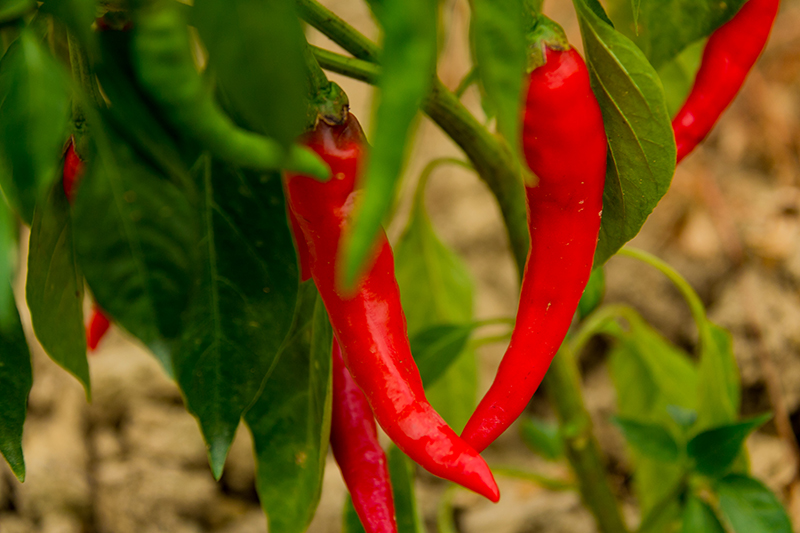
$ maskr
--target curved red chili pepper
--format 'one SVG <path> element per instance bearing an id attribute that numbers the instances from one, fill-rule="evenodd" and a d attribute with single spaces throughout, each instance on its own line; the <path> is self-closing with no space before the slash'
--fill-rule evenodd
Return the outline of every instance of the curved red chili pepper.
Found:
<path id="1" fill-rule="evenodd" d="M 331 168 L 332 178 L 325 184 L 309 177 L 286 175 L 287 202 L 296 217 L 310 253 L 311 273 L 328 312 L 335 335 L 342 348 L 345 361 L 355 381 L 364 392 L 379 424 L 400 449 L 431 473 L 458 483 L 494 501 L 499 500 L 499 492 L 490 470 L 478 453 L 457 436 L 426 400 L 419 372 L 411 354 L 398 286 L 395 278 L 392 252 L 384 234 L 380 236 L 372 266 L 364 276 L 354 294 L 341 292 L 336 285 L 336 260 L 343 229 L 356 200 L 355 183 L 366 145 L 362 130 L 354 117 L 350 114 L 342 126 L 329 126 L 322 121 L 304 140 L 305 144 L 318 153 Z"/>
<path id="2" fill-rule="evenodd" d="M 74 200 L 74 196 L 75 192 L 84 172 L 84 164 L 75 150 L 74 145 L 74 139 L 71 138 L 65 154 L 62 181 L 65 194 L 71 204 Z M 96 303 L 93 306 L 93 312 L 89 323 L 86 327 L 86 332 L 87 344 L 89 351 L 94 351 L 101 340 L 110 327 L 110 320 L 103 312 Z"/>
<path id="3" fill-rule="evenodd" d="M 677 161 L 681 162 L 708 134 L 722 113 L 730 104 L 740 89 L 747 75 L 765 46 L 779 7 L 780 0 L 748 0 L 734 17 L 715 31 L 710 37 L 705 47 L 700 67 L 692 89 L 686 101 L 672 121 L 677 147 Z"/>
<path id="4" fill-rule="evenodd" d="M 563 51 L 546 48 L 545 64 L 530 73 L 522 136 L 525 157 L 530 168 L 538 178 L 537 186 L 526 187 L 530 246 L 523 277 L 517 317 L 510 344 L 502 360 L 493 384 L 466 425 L 461 437 L 480 452 L 498 437 L 523 411 L 542 380 L 565 336 L 590 275 L 600 225 L 606 165 L 607 143 L 600 109 L 590 86 L 589 75 L 584 61 L 574 49 Z"/>
<path id="5" fill-rule="evenodd" d="M 345 365 L 339 344 L 334 337 L 332 346 L 333 390 L 332 413 L 330 441 L 333 453 L 352 498 L 353 505 L 366 533 L 396 533 L 397 529 L 393 499 L 386 455 L 378 440 L 376 424 L 372 411 L 366 398 L 354 381 Z"/>

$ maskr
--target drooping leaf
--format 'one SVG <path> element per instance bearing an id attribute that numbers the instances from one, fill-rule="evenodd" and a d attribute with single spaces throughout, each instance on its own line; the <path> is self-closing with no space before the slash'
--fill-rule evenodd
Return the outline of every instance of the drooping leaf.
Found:
<path id="1" fill-rule="evenodd" d="M 84 386 L 88 399 L 90 396 L 90 377 L 86 351 L 87 347 L 83 314 L 84 286 L 83 274 L 78 266 L 73 239 L 73 226 L 68 202 L 61 182 L 57 181 L 51 187 L 45 201 L 36 207 L 31 228 L 26 286 L 26 296 L 34 331 L 43 348 L 53 360 L 77 378 Z"/>
<path id="2" fill-rule="evenodd" d="M 601 15 L 602 9 L 596 1 L 573 0 L 577 11 L 593 88 L 602 110 L 609 147 L 608 165 L 603 200 L 603 213 L 599 239 L 594 265 L 601 265 L 626 242 L 635 236 L 650 213 L 669 187 L 675 167 L 676 151 L 674 138 L 662 86 L 657 74 L 644 55 L 631 41 L 613 28 Z"/>
<path id="3" fill-rule="evenodd" d="M 9 202 L 27 224 L 32 221 L 34 206 L 38 199 L 44 196 L 57 175 L 57 167 L 64 142 L 69 110 L 66 74 L 62 71 L 62 67 L 39 42 L 32 29 L 25 28 L 0 61 L 0 132 L 0 184 Z"/>
<path id="4" fill-rule="evenodd" d="M 622 432 L 627 442 L 640 453 L 649 458 L 663 462 L 676 462 L 680 455 L 680 451 L 677 443 L 667 429 L 660 425 L 640 422 L 635 420 L 617 417 L 611 419 Z"/>
<path id="5" fill-rule="evenodd" d="M 393 201 L 397 182 L 403 169 L 413 122 L 422 99 L 428 91 L 434 78 L 436 64 L 438 4 L 431 0 L 382 0 L 376 14 L 383 29 L 383 48 L 379 59 L 382 68 L 378 84 L 378 103 L 373 118 L 372 149 L 361 182 L 364 188 L 362 197 L 355 211 L 352 225 L 339 252 L 342 257 L 346 285 L 352 285 L 358 273 L 364 270 L 364 263 L 370 255 L 381 224 Z"/>
<path id="6" fill-rule="evenodd" d="M 25 339 L 19 315 L 13 299 L 4 303 L 9 307 L 4 314 L 13 317 L 0 325 L 0 451 L 21 483 L 25 478 L 25 465 L 22 448 L 23 425 L 27 411 L 27 399 L 32 386 L 32 372 L 29 349 Z M 8 284 L 7 280 L 2 282 Z"/>
<path id="7" fill-rule="evenodd" d="M 792 527 L 789 519 L 783 507 L 772 492 L 759 481 L 751 477 L 739 474 L 730 474 L 719 481 L 716 487 L 719 498 L 719 506 L 723 516 L 730 525 L 735 533 L 791 533 Z"/>
<path id="8" fill-rule="evenodd" d="M 704 475 L 713 477 L 722 475 L 730 468 L 739 454 L 745 440 L 749 434 L 771 418 L 771 413 L 754 418 L 709 429 L 702 432 L 693 437 L 687 444 L 687 455 L 695 461 L 695 470 Z"/>
<path id="9" fill-rule="evenodd" d="M 197 166 L 200 194 L 201 230 L 197 254 L 201 270 L 187 312 L 181 340 L 174 354 L 175 374 L 189 410 L 196 415 L 208 446 L 212 470 L 218 479 L 221 474 L 226 456 L 242 414 L 255 398 L 264 377 L 273 363 L 290 325 L 297 295 L 298 278 L 294 249 L 286 220 L 280 175 L 243 172 L 203 156 Z"/>
<path id="10" fill-rule="evenodd" d="M 486 98 L 496 112 L 498 130 L 504 136 L 513 152 L 522 161 L 520 139 L 520 109 L 524 84 L 523 80 L 527 61 L 525 30 L 524 24 L 527 19 L 523 11 L 523 0 L 471 0 L 470 33 L 477 62 L 477 70 Z"/>
<path id="11" fill-rule="evenodd" d="M 407 320 L 410 339 L 415 339 L 431 326 L 443 324 L 468 324 L 472 322 L 473 288 L 471 277 L 462 260 L 439 239 L 425 210 L 421 190 L 413 206 L 409 224 L 395 247 L 396 275 Z M 477 363 L 474 351 L 467 349 L 460 352 L 436 383 L 426 387 L 426 394 L 434 407 L 457 432 L 463 429 L 475 406 L 477 383 Z M 434 362 L 439 370 L 446 365 L 444 360 L 424 362 L 417 362 L 422 368 Z M 454 344 L 458 344 L 466 331 L 452 331 Z M 445 350 L 437 353 L 450 359 L 454 351 Z M 415 360 L 424 354 L 414 351 Z"/>
<path id="12" fill-rule="evenodd" d="M 116 322 L 144 343 L 160 361 L 167 372 L 172 375 L 172 347 L 168 341 L 176 339 L 181 332 L 181 315 L 186 308 L 197 265 L 195 249 L 198 239 L 196 215 L 185 193 L 139 157 L 134 151 L 99 124 L 93 124 L 97 146 L 95 152 L 88 155 L 87 171 L 77 191 L 73 212 L 74 241 L 80 265 L 97 302 Z"/>
<path id="13" fill-rule="evenodd" d="M 688 499 L 683 512 L 681 533 L 726 533 L 722 525 L 721 525 L 712 508 L 704 501 L 691 494 Z"/>
<path id="14" fill-rule="evenodd" d="M 422 330 L 411 339 L 411 348 L 425 387 L 428 388 L 434 385 L 464 350 L 475 326 L 471 324 L 441 324 Z"/>
<path id="15" fill-rule="evenodd" d="M 395 504 L 398 533 L 425 533 L 425 529 L 422 523 L 422 518 L 418 509 L 414 487 L 414 478 L 413 463 L 397 446 L 391 445 L 388 452 L 388 464 Z"/>
<path id="16" fill-rule="evenodd" d="M 290 331 L 255 403 L 245 414 L 245 420 L 253 435 L 256 458 L 256 485 L 262 507 L 267 512 L 270 533 L 300 533 L 305 531 L 314 514 L 319 501 L 330 430 L 331 402 L 331 353 L 332 333 L 325 310 L 311 281 L 301 285 Z"/>
<path id="17" fill-rule="evenodd" d="M 520 432 L 523 442 L 535 453 L 548 460 L 554 461 L 563 457 L 564 453 L 564 444 L 557 424 L 548 422 L 531 417 L 523 419 L 520 424 Z"/>
<path id="18" fill-rule="evenodd" d="M 291 0 L 196 0 L 192 14 L 192 23 L 196 25 L 209 55 L 209 63 L 239 116 L 255 131 L 276 139 L 288 147 L 302 131 L 306 115 L 308 87 L 303 55 L 304 37 Z"/>
<path id="19" fill-rule="evenodd" d="M 659 0 L 642 2 L 636 23 L 636 13 L 627 2 L 615 2 L 610 9 L 611 14 L 619 29 L 639 47 L 657 70 L 675 57 L 688 46 L 709 35 L 721 25 L 731 19 L 742 6 L 746 0 L 735 0 L 723 2 L 688 0 Z"/>

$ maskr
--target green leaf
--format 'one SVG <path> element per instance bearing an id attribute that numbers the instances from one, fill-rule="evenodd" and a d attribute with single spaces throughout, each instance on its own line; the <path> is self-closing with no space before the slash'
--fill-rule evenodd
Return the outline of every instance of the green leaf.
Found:
<path id="1" fill-rule="evenodd" d="M 423 189 L 419 189 L 408 225 L 395 247 L 395 271 L 407 320 L 409 337 L 418 343 L 417 336 L 433 325 L 452 324 L 457 328 L 472 322 L 473 297 L 473 284 L 469 272 L 461 259 L 438 238 L 423 205 L 422 199 Z M 477 384 L 477 363 L 474 351 L 467 349 L 460 352 L 437 382 L 426 388 L 427 397 L 434 407 L 456 431 L 462 430 L 475 407 Z M 446 361 L 422 361 L 420 352 L 413 352 L 421 371 L 432 363 L 436 363 L 439 369 L 446 365 Z M 458 345 L 466 330 L 451 331 L 453 344 Z M 455 346 L 451 345 L 451 349 L 437 352 L 444 358 L 452 356 Z M 423 376 L 430 371 L 425 369 Z"/>
<path id="2" fill-rule="evenodd" d="M 23 425 L 26 417 L 28 396 L 32 386 L 32 372 L 29 348 L 26 342 L 19 315 L 13 300 L 5 302 L 8 307 L 4 314 L 13 318 L 0 325 L 0 450 L 17 478 L 22 482 L 25 478 L 25 465 L 22 448 Z"/>
<path id="3" fill-rule="evenodd" d="M 662 88 L 658 75 L 638 48 L 599 16 L 595 9 L 603 10 L 587 0 L 573 0 L 578 14 L 593 89 L 602 109 L 609 146 L 608 164 L 603 201 L 603 213 L 595 264 L 600 266 L 625 243 L 636 235 L 654 207 L 669 187 L 675 167 L 676 153 L 675 142 Z"/>
<path id="4" fill-rule="evenodd" d="M 364 263 L 370 255 L 384 217 L 392 205 L 398 179 L 402 172 L 413 122 L 422 99 L 426 95 L 435 75 L 437 44 L 438 3 L 430 0 L 382 0 L 377 15 L 384 31 L 382 52 L 380 57 L 381 73 L 378 83 L 378 103 L 374 114 L 372 148 L 361 183 L 364 189 L 342 249 L 346 285 L 352 286 L 358 274 L 364 270 Z"/>
<path id="5" fill-rule="evenodd" d="M 460 325 L 456 324 L 443 324 L 432 326 L 416 334 L 411 340 L 411 348 L 425 387 L 429 387 L 436 383 L 464 350 L 475 326 L 471 324 Z"/>
<path id="6" fill-rule="evenodd" d="M 579 319 L 583 320 L 597 308 L 602 303 L 605 293 L 605 277 L 603 267 L 599 267 L 592 270 L 590 277 L 578 305 L 578 311 Z"/>
<path id="7" fill-rule="evenodd" d="M 226 456 L 242 414 L 254 399 L 290 327 L 297 294 L 298 278 L 294 249 L 286 220 L 280 175 L 276 173 L 259 175 L 236 170 L 204 155 L 197 166 L 202 200 L 200 207 L 202 224 L 197 254 L 201 271 L 186 314 L 181 341 L 174 355 L 175 374 L 188 408 L 198 419 L 208 446 L 210 463 L 216 479 L 220 477 Z"/>
<path id="8" fill-rule="evenodd" d="M 526 18 L 523 11 L 523 0 L 471 0 L 470 34 L 473 44 L 478 73 L 487 99 L 496 113 L 498 130 L 505 138 L 514 153 L 522 160 L 520 138 L 520 110 L 527 58 L 524 22 Z"/>
<path id="9" fill-rule="evenodd" d="M 634 23 L 636 12 L 630 9 L 630 5 L 620 1 L 611 9 L 612 16 L 621 30 L 637 44 L 657 70 L 675 57 L 689 45 L 707 36 L 724 23 L 731 19 L 746 0 L 732 0 L 723 2 L 713 1 L 681 0 L 642 1 L 637 23 Z"/>
<path id="10" fill-rule="evenodd" d="M 130 147 L 124 144 L 96 123 L 93 128 L 97 151 L 88 156 L 87 171 L 77 191 L 73 212 L 74 241 L 80 265 L 97 302 L 115 321 L 144 343 L 160 361 L 167 372 L 172 375 L 172 347 L 167 342 L 177 338 L 181 331 L 181 316 L 187 305 L 197 266 L 195 250 L 198 241 L 196 215 L 185 193 L 137 156 Z"/>
<path id="11" fill-rule="evenodd" d="M 312 281 L 301 284 L 291 329 L 255 403 L 245 414 L 245 420 L 253 435 L 256 458 L 256 486 L 262 506 L 267 514 L 270 533 L 299 533 L 305 531 L 314 514 L 320 495 L 330 430 L 331 392 L 331 347 L 333 336 L 323 304 L 318 297 Z"/>
<path id="12" fill-rule="evenodd" d="M 425 529 L 422 523 L 422 518 L 418 510 L 414 488 L 414 478 L 413 463 L 397 446 L 391 445 L 388 452 L 388 463 L 395 505 L 398 533 L 425 533 Z"/>
<path id="13" fill-rule="evenodd" d="M 97 50 L 97 38 L 92 26 L 97 16 L 97 4 L 95 0 L 45 0 L 42 7 L 45 11 L 50 13 L 56 18 L 65 24 L 72 34 L 77 37 L 83 49 L 93 55 Z"/>
<path id="14" fill-rule="evenodd" d="M 209 53 L 209 65 L 214 71 L 237 113 L 254 130 L 280 141 L 285 146 L 289 146 L 303 130 L 307 107 L 308 86 L 303 53 L 305 40 L 291 0 L 197 0 L 192 11 L 192 22 L 196 27 Z"/>
<path id="15" fill-rule="evenodd" d="M 701 474 L 711 477 L 716 477 L 722 475 L 732 466 L 740 451 L 745 440 L 750 433 L 770 419 L 772 415 L 766 414 L 761 416 L 730 424 L 709 429 L 698 434 L 689 441 L 687 447 L 688 456 L 695 460 L 695 470 Z"/>
<path id="16" fill-rule="evenodd" d="M 722 514 L 730 525 L 735 533 L 791 533 L 792 529 L 790 521 L 784 509 L 773 493 L 759 481 L 748 476 L 737 474 L 731 474 L 720 480 L 716 487 L 719 498 L 719 506 Z"/>
<path id="17" fill-rule="evenodd" d="M 641 5 L 641 0 L 632 0 L 632 9 L 634 26 L 637 29 L 635 30 L 638 34 L 638 28 L 639 20 Z"/>
<path id="18" fill-rule="evenodd" d="M 14 280 L 17 261 L 17 220 L 11 211 L 4 198 L 0 194 L 0 326 L 14 324 L 17 313 L 12 306 L 14 298 L 11 284 Z"/>
<path id="19" fill-rule="evenodd" d="M 25 28 L 0 61 L 0 128 L 0 184 L 7 199 L 28 225 L 32 221 L 34 206 L 38 199 L 43 196 L 57 176 L 57 167 L 64 141 L 68 118 L 69 104 L 67 89 L 67 79 L 61 67 L 40 44 L 32 30 Z"/>
<path id="20" fill-rule="evenodd" d="M 613 416 L 612 420 L 618 427 L 629 444 L 643 455 L 661 462 L 676 462 L 680 455 L 679 446 L 668 430 L 659 425 Z"/>
<path id="21" fill-rule="evenodd" d="M 86 351 L 87 347 L 83 313 L 84 287 L 83 275 L 77 263 L 73 238 L 73 226 L 70 214 L 70 209 L 61 180 L 51 186 L 45 201 L 36 206 L 31 228 L 26 286 L 26 296 L 34 331 L 43 348 L 54 361 L 76 377 L 85 388 L 88 400 L 90 397 L 90 377 Z"/>
<path id="22" fill-rule="evenodd" d="M 695 77 L 700 64 L 706 40 L 700 40 L 685 49 L 673 59 L 665 63 L 658 69 L 658 73 L 664 87 L 668 111 L 671 117 L 675 116 L 685 101 L 694 83 Z"/>
<path id="23" fill-rule="evenodd" d="M 733 352 L 731 335 L 728 331 L 706 320 L 699 324 L 701 340 L 698 389 L 698 425 L 700 429 L 728 423 L 734 421 L 738 415 L 741 396 L 737 363 Z"/>
<path id="24" fill-rule="evenodd" d="M 557 460 L 563 457 L 564 453 L 564 444 L 557 424 L 548 422 L 534 418 L 524 418 L 520 424 L 520 432 L 523 442 L 535 453 L 548 460 L 553 461 Z"/>
<path id="25" fill-rule="evenodd" d="M 37 2 L 34 0 L 2 0 L 0 3 L 0 25 L 4 25 L 21 18 L 28 13 L 35 9 Z"/>
<path id="26" fill-rule="evenodd" d="M 667 410 L 671 418 L 681 427 L 685 429 L 691 428 L 697 420 L 697 412 L 691 409 L 686 409 L 676 405 L 667 405 Z"/>
<path id="27" fill-rule="evenodd" d="M 721 525 L 712 508 L 704 501 L 694 495 L 690 495 L 684 509 L 681 533 L 726 533 L 722 525 Z"/>
<path id="28" fill-rule="evenodd" d="M 342 533 L 366 533 L 354 507 L 351 496 L 349 494 L 346 496 L 343 513 Z"/>

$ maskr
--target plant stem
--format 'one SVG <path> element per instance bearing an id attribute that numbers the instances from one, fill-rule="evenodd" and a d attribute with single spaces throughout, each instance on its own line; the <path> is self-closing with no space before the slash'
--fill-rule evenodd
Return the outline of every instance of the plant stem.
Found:
<path id="1" fill-rule="evenodd" d="M 511 247 L 520 277 L 524 271 L 529 243 L 527 228 L 525 196 L 519 173 L 508 150 L 461 104 L 458 98 L 436 79 L 422 109 L 460 146 L 497 199 L 507 230 Z M 566 453 L 579 481 L 579 487 L 584 501 L 595 517 L 601 533 L 622 533 L 627 531 L 607 478 L 599 446 L 592 432 L 591 421 L 584 405 L 577 366 L 573 358 L 560 353 L 555 358 L 545 378 L 546 388 L 564 428 L 573 428 L 565 440 Z M 378 67 L 365 65 L 363 60 L 376 61 L 379 55 L 379 47 L 315 0 L 295 0 L 302 18 L 351 54 L 355 59 L 328 52 L 321 53 L 315 50 L 315 54 L 323 67 L 371 83 L 378 77 Z"/>

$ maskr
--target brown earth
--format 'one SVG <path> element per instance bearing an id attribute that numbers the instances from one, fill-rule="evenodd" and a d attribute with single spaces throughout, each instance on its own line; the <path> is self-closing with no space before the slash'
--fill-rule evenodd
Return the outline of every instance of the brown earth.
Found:
<path id="1" fill-rule="evenodd" d="M 665 259 L 690 281 L 708 307 L 710 318 L 732 331 L 744 389 L 743 414 L 754 414 L 785 405 L 792 439 L 800 427 L 800 145 L 800 1 L 786 0 L 766 51 L 736 101 L 703 146 L 678 169 L 671 188 L 633 244 Z M 3 462 L 0 468 L 0 533 L 264 533 L 267 526 L 254 489 L 254 467 L 249 436 L 242 430 L 233 446 L 221 483 L 214 482 L 207 465 L 205 450 L 195 420 L 186 413 L 177 390 L 142 347 L 114 328 L 90 361 L 94 398 L 88 406 L 79 384 L 48 360 L 31 336 L 28 317 L 23 317 L 34 352 L 34 383 L 23 440 L 29 479 L 19 485 Z M 477 285 L 476 317 L 512 316 L 516 309 L 517 281 L 498 212 L 487 189 L 473 174 L 446 166 L 432 177 L 426 202 L 439 234 L 466 260 Z M 552 492 L 530 482 L 500 477 L 502 500 L 495 506 L 463 490 L 453 493 L 456 522 L 462 532 L 523 533 L 594 532 L 596 527 L 574 492 Z M 607 265 L 607 302 L 628 302 L 671 341 L 690 350 L 697 340 L 687 306 L 667 280 L 651 268 L 626 258 L 614 258 Z M 629 491 L 628 464 L 620 435 L 607 423 L 615 409 L 615 398 L 599 344 L 583 358 L 585 397 L 631 524 L 637 520 L 634 501 Z M 796 530 L 800 532 L 800 502 L 796 497 L 797 461 L 773 422 L 748 440 L 754 474 L 776 491 L 792 512 Z M 440 61 L 440 75 L 451 88 L 469 68 L 466 44 L 466 3 L 454 0 L 445 9 L 451 30 Z M 546 463 L 528 452 L 512 429 L 485 453 L 488 461 L 560 478 L 569 475 L 565 465 Z M 421 168 L 430 158 L 463 155 L 432 123 L 423 118 L 404 187 L 407 199 Z M 309 532 L 337 533 L 345 490 L 334 461 L 327 463 L 322 502 Z M 420 505 L 430 530 L 435 530 L 437 504 L 446 485 L 422 473 L 418 480 Z M 335 0 L 330 7 L 372 35 L 375 29 L 362 3 Z M 337 77 L 350 96 L 353 108 L 369 132 L 369 88 Z M 485 391 L 505 346 L 496 345 L 481 348 L 481 386 Z M 551 10 L 554 18 L 565 25 L 574 43 L 579 40 L 569 2 L 561 2 Z M 464 101 L 478 113 L 477 91 L 469 90 Z M 395 239 L 403 227 L 403 211 L 389 232 Z M 547 415 L 546 400 L 537 397 L 531 408 Z M 329 45 L 325 39 L 315 35 L 314 43 Z M 23 302 L 21 274 L 17 301 Z M 770 401 L 768 382 L 778 394 Z"/>

